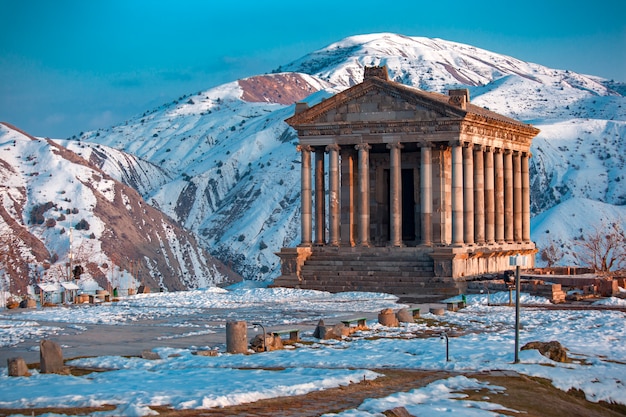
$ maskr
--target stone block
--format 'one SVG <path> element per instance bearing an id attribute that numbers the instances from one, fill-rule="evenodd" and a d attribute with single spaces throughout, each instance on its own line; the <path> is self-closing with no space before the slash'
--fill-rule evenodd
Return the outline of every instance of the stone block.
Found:
<path id="1" fill-rule="evenodd" d="M 397 327 L 399 324 L 398 320 L 395 314 L 392 309 L 383 309 L 378 315 L 378 321 L 381 325 L 389 327 Z"/>
<path id="2" fill-rule="evenodd" d="M 445 309 L 440 307 L 431 307 L 429 310 L 431 314 L 436 315 L 444 315 L 445 313 Z"/>
<path id="3" fill-rule="evenodd" d="M 64 365 L 62 350 L 60 345 L 50 340 L 42 340 L 40 343 L 40 365 L 41 373 L 51 373 L 64 374 L 68 372 Z"/>
<path id="4" fill-rule="evenodd" d="M 159 354 L 150 350 L 143 350 L 141 354 L 141 356 L 143 359 L 150 360 L 157 360 L 161 359 L 161 358 Z"/>
<path id="5" fill-rule="evenodd" d="M 31 375 L 25 362 L 22 357 L 16 357 L 7 359 L 8 372 L 8 376 L 15 377 L 20 377 L 24 376 L 27 377 Z"/>
<path id="6" fill-rule="evenodd" d="M 396 314 L 398 322 L 405 323 L 414 323 L 414 316 L 412 312 L 407 309 L 404 308 L 399 310 Z"/>

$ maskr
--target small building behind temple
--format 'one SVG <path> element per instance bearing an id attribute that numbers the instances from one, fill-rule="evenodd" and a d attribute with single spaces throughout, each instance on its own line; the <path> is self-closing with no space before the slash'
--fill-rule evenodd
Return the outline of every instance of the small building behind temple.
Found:
<path id="1" fill-rule="evenodd" d="M 535 255 L 536 249 L 530 238 L 530 205 L 529 164 L 531 140 L 540 132 L 536 128 L 471 104 L 468 89 L 450 90 L 448 95 L 427 92 L 389 80 L 386 67 L 365 67 L 364 81 L 309 108 L 306 103 L 296 103 L 295 115 L 285 121 L 297 131 L 301 156 L 301 242 L 296 248 L 281 248 L 281 274 L 273 285 L 332 291 L 381 291 L 426 300 L 434 296 L 458 294 L 463 291 L 468 278 L 508 270 L 510 255 Z M 530 268 L 535 256 L 529 256 Z"/>

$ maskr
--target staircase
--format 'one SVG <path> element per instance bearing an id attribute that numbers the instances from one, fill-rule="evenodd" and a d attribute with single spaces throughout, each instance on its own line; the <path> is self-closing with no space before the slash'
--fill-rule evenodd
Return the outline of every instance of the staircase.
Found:
<path id="1" fill-rule="evenodd" d="M 460 290 L 452 278 L 435 277 L 432 260 L 429 255 L 430 250 L 412 247 L 408 248 L 388 248 L 384 247 L 364 248 L 332 248 L 325 247 L 314 249 L 311 255 L 304 263 L 301 270 L 300 288 L 321 290 L 333 292 L 357 291 L 390 293 L 400 297 L 401 301 L 418 303 L 436 301 L 459 294 Z"/>

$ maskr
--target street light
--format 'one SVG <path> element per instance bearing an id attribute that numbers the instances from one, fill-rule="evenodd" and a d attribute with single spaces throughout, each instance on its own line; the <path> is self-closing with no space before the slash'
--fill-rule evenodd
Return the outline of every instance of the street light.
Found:
<path id="1" fill-rule="evenodd" d="M 516 266 L 515 275 L 516 301 L 515 316 L 515 348 L 514 363 L 519 363 L 519 341 L 520 319 L 520 266 L 527 266 L 527 257 L 522 255 L 509 256 L 509 266 Z"/>
<path id="2" fill-rule="evenodd" d="M 266 331 L 264 326 L 260 323 L 252 323 L 252 325 L 256 327 L 257 326 L 262 328 L 263 332 L 263 350 L 267 352 L 268 351 L 269 351 L 268 347 L 266 344 Z"/>

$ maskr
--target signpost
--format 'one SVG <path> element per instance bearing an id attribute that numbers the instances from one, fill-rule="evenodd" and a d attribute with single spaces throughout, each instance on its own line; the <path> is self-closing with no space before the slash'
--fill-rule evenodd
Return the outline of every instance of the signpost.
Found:
<path id="1" fill-rule="evenodd" d="M 527 260 L 526 256 L 521 255 L 509 256 L 509 266 L 516 266 L 515 273 L 515 285 L 516 291 L 515 314 L 515 348 L 514 363 L 519 363 L 519 341 L 520 319 L 520 266 L 527 266 Z"/>

